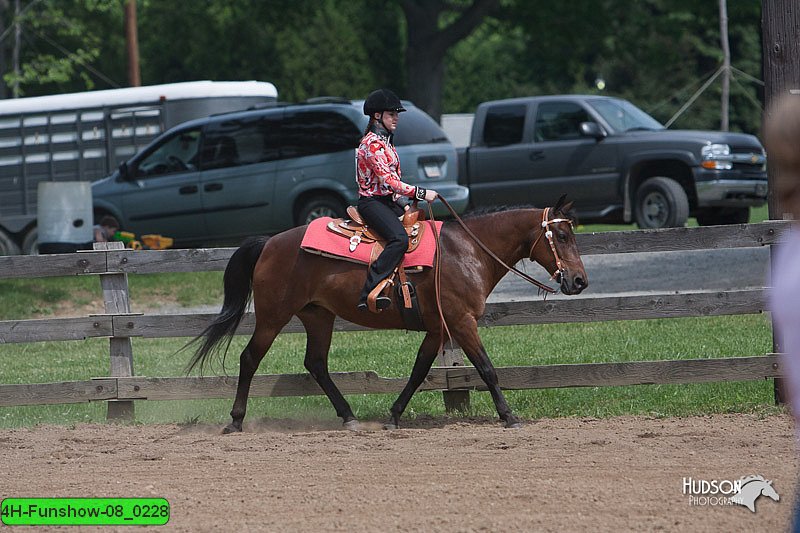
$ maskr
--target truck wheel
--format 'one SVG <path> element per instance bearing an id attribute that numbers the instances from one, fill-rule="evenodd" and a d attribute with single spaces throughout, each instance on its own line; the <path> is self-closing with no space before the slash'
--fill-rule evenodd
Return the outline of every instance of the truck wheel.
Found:
<path id="1" fill-rule="evenodd" d="M 333 196 L 329 195 L 322 195 L 313 197 L 304 203 L 298 213 L 296 221 L 297 225 L 305 225 L 318 218 L 325 217 L 337 218 L 345 216 L 345 208 L 340 200 Z"/>
<path id="2" fill-rule="evenodd" d="M 36 226 L 33 226 L 25 235 L 22 245 L 22 253 L 26 255 L 39 255 L 38 246 L 38 230 Z"/>
<path id="3" fill-rule="evenodd" d="M 20 255 L 20 249 L 18 245 L 4 232 L 0 229 L 0 256 L 13 255 Z"/>
<path id="4" fill-rule="evenodd" d="M 689 204 L 687 196 L 681 185 L 675 180 L 665 177 L 654 177 L 648 179 L 637 189 L 634 209 L 636 222 L 640 228 L 647 229 L 673 227 L 681 227 L 685 225 L 689 214 Z"/>
<path id="5" fill-rule="evenodd" d="M 698 224 L 702 226 L 737 224 L 745 224 L 749 222 L 750 211 L 749 207 L 743 207 L 741 208 L 707 208 L 697 212 L 696 216 Z"/>

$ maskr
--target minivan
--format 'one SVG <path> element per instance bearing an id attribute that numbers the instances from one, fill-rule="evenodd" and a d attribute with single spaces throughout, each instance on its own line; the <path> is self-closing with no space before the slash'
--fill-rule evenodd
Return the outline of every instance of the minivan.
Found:
<path id="1" fill-rule="evenodd" d="M 276 233 L 323 216 L 344 217 L 346 206 L 356 204 L 358 198 L 355 177 L 355 151 L 369 119 L 362 112 L 363 102 L 334 98 L 323 98 L 300 104 L 277 104 L 245 111 L 222 114 L 186 122 L 164 133 L 108 177 L 92 184 L 95 221 L 107 215 L 113 217 L 122 229 L 138 235 L 154 233 L 173 238 L 176 247 L 237 244 L 245 236 Z M 409 102 L 402 102 L 408 111 L 401 115 L 395 137 L 404 182 L 437 190 L 459 213 L 467 209 L 468 189 L 457 184 L 456 151 L 438 124 L 423 111 Z M 433 204 L 435 216 L 445 215 L 446 211 L 440 201 Z"/>

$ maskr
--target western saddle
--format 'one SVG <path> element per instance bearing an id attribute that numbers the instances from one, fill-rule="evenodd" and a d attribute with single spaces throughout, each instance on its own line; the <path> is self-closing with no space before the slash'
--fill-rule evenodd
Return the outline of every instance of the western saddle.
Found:
<path id="1" fill-rule="evenodd" d="M 334 219 L 328 223 L 327 229 L 332 232 L 348 239 L 350 243 L 349 248 L 352 253 L 361 244 L 372 246 L 369 261 L 370 266 L 383 250 L 385 245 L 385 240 L 368 227 L 355 206 L 349 206 L 346 211 L 349 218 L 342 218 Z M 392 275 L 379 283 L 375 289 L 369 294 L 367 301 L 368 308 L 373 312 L 381 312 L 376 306 L 376 298 L 395 284 L 394 279 L 397 276 L 405 309 L 412 309 L 412 296 L 402 263 L 395 268 Z M 422 223 L 426 218 L 423 210 L 414 205 L 405 211 L 400 219 L 409 238 L 409 244 L 406 253 L 414 251 L 420 244 L 426 225 Z"/>

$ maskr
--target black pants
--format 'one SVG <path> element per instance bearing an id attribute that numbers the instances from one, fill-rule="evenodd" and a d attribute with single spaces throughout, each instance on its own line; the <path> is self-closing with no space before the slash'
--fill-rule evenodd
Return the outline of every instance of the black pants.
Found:
<path id="1" fill-rule="evenodd" d="M 392 200 L 391 195 L 381 197 L 361 197 L 358 202 L 358 210 L 367 225 L 387 241 L 384 249 L 369 268 L 366 281 L 360 297 L 359 302 L 365 302 L 370 292 L 384 279 L 390 276 L 395 267 L 400 263 L 408 247 L 408 237 L 398 217 L 402 215 L 404 211 L 402 207 Z"/>

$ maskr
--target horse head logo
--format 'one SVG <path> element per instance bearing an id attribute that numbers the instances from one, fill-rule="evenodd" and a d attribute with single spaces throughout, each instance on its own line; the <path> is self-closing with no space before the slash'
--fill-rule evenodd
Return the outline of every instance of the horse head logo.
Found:
<path id="1" fill-rule="evenodd" d="M 740 479 L 740 489 L 735 495 L 731 496 L 731 502 L 741 505 L 746 506 L 751 512 L 755 512 L 755 502 L 758 497 L 762 495 L 766 496 L 775 501 L 779 501 L 779 496 L 772 485 L 772 481 L 768 481 L 759 475 L 751 475 Z"/>

